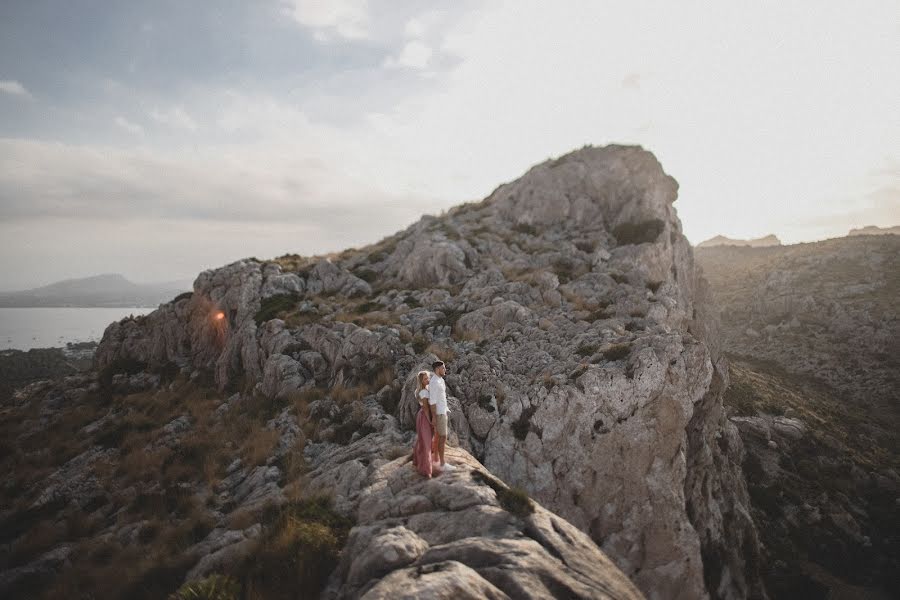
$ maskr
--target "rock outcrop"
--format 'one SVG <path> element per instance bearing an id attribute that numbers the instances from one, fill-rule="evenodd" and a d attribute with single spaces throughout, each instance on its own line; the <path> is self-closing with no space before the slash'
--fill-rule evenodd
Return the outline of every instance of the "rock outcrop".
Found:
<path id="1" fill-rule="evenodd" d="M 340 509 L 352 515 L 359 524 L 351 530 L 343 558 L 322 598 L 420 598 L 432 589 L 439 597 L 468 598 L 643 598 L 640 593 L 586 535 L 567 522 L 500 483 L 463 449 L 449 449 L 448 458 L 457 469 L 426 480 L 413 471 L 409 454 L 392 461 L 384 460 L 384 436 L 373 436 L 336 451 L 312 449 L 311 487 L 336 490 L 336 501 Z"/>
<path id="2" fill-rule="evenodd" d="M 134 360 L 158 369 L 170 363 L 188 370 L 211 370 L 220 390 L 251 390 L 279 397 L 321 388 L 363 389 L 363 398 L 338 411 L 328 397 L 309 406 L 321 425 L 312 439 L 345 440 L 389 427 L 376 413 L 381 409 L 404 429 L 413 426 L 412 372 L 435 354 L 449 362 L 453 441 L 482 461 L 493 474 L 525 491 L 592 537 L 649 598 L 764 597 L 755 570 L 757 543 L 740 468 L 743 450 L 734 426 L 723 417 L 721 395 L 728 377 L 718 349 L 715 317 L 673 207 L 678 186 L 650 153 L 638 147 L 586 148 L 534 167 L 522 178 L 501 186 L 482 202 L 459 206 L 438 217 L 429 216 L 376 245 L 323 258 L 281 257 L 272 261 L 243 260 L 199 275 L 192 294 L 148 315 L 109 326 L 96 356 L 99 369 Z M 402 384 L 395 392 L 379 374 L 390 370 Z"/>

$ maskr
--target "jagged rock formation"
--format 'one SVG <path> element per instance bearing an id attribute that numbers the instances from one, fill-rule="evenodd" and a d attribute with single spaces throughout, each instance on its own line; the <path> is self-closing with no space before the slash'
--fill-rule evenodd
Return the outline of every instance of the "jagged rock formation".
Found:
<path id="1" fill-rule="evenodd" d="M 900 289 L 900 239 L 896 236 L 858 236 L 773 248 L 703 248 L 696 252 L 722 312 L 723 344 L 730 354 L 733 378 L 725 397 L 747 450 L 744 465 L 756 520 L 766 547 L 768 589 L 778 598 L 854 593 L 873 598 L 896 596 L 900 589 L 896 579 L 899 533 L 895 516 L 900 483 L 900 458 L 897 432 L 900 427 L 900 378 L 898 300 Z"/>
<path id="2" fill-rule="evenodd" d="M 172 364 L 188 369 L 211 369 L 219 389 L 285 398 L 297 392 L 325 388 L 325 397 L 309 405 L 318 427 L 311 441 L 344 443 L 389 427 L 394 416 L 408 429 L 412 419 L 412 374 L 432 352 L 449 360 L 453 442 L 477 456 L 493 474 L 516 485 L 590 535 L 649 598 L 763 597 L 756 573 L 757 540 L 740 468 L 743 450 L 734 426 L 724 418 L 721 395 L 728 377 L 718 349 L 715 320 L 673 207 L 678 187 L 650 153 L 638 147 L 586 148 L 535 167 L 519 180 L 499 187 L 484 201 L 456 207 L 441 217 L 429 216 L 374 246 L 313 259 L 290 255 L 269 262 L 246 260 L 199 275 L 191 297 L 182 297 L 151 314 L 110 325 L 96 356 L 99 368 L 135 361 L 157 368 Z M 362 398 L 338 409 L 328 388 L 361 390 Z M 396 378 L 378 378 L 393 368 Z"/>
<path id="3" fill-rule="evenodd" d="M 718 235 L 702 242 L 696 246 L 699 248 L 722 246 L 757 247 L 780 246 L 781 242 L 779 238 L 773 234 L 758 238 L 745 240 L 729 238 L 724 236 Z"/>

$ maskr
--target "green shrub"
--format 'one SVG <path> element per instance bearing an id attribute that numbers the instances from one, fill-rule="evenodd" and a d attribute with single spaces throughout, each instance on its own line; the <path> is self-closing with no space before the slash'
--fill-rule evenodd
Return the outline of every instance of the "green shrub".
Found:
<path id="1" fill-rule="evenodd" d="M 665 227 L 665 223 L 659 219 L 653 219 L 635 223 L 625 223 L 616 227 L 612 232 L 619 245 L 627 245 L 654 242 Z"/>
<path id="2" fill-rule="evenodd" d="M 194 293 L 191 291 L 187 292 L 185 292 L 178 295 L 170 302 L 173 304 L 185 299 L 190 299 Z"/>
<path id="3" fill-rule="evenodd" d="M 215 574 L 201 580 L 189 582 L 184 585 L 169 598 L 172 600 L 239 600 L 241 596 L 241 587 L 238 581 L 225 575 Z"/>
<path id="4" fill-rule="evenodd" d="M 279 314 L 293 309 L 299 301 L 299 296 L 295 294 L 277 294 L 262 300 L 260 308 L 254 316 L 254 320 L 258 326 L 265 322 L 277 317 Z"/>
<path id="5" fill-rule="evenodd" d="M 519 223 L 513 227 L 513 230 L 519 233 L 534 236 L 538 234 L 537 229 L 533 225 L 525 223 Z"/>
<path id="6" fill-rule="evenodd" d="M 497 495 L 498 501 L 501 507 L 512 514 L 521 518 L 524 518 L 534 512 L 534 505 L 532 501 L 524 491 L 518 488 L 506 486 L 498 480 L 485 473 L 476 470 L 472 472 L 472 477 L 474 481 L 485 484 L 493 489 Z"/>
<path id="7" fill-rule="evenodd" d="M 630 353 L 630 344 L 614 344 L 603 351 L 604 358 L 609 361 L 615 361 L 627 358 Z"/>
<path id="8" fill-rule="evenodd" d="M 413 351 L 417 354 L 421 354 L 425 352 L 429 345 L 428 341 L 422 334 L 417 334 L 412 340 Z"/>
<path id="9" fill-rule="evenodd" d="M 378 273 L 371 269 L 362 267 L 364 268 L 359 268 L 354 271 L 353 274 L 360 279 L 370 284 L 375 282 L 378 278 Z"/>
<path id="10" fill-rule="evenodd" d="M 362 314 L 375 311 L 381 310 L 384 308 L 376 302 L 367 301 L 359 305 L 354 309 L 357 314 Z"/>
<path id="11" fill-rule="evenodd" d="M 578 348 L 576 351 L 577 354 L 583 357 L 588 357 L 594 354 L 597 350 L 597 346 L 592 344 L 587 344 Z"/>
<path id="12" fill-rule="evenodd" d="M 269 524 L 260 542 L 259 548 L 248 563 L 249 570 L 245 577 L 245 585 L 263 598 L 272 599 L 306 597 L 315 599 L 324 587 L 330 574 L 337 565 L 353 522 L 334 511 L 330 500 L 324 497 L 316 497 L 281 507 L 270 507 L 262 517 Z"/>

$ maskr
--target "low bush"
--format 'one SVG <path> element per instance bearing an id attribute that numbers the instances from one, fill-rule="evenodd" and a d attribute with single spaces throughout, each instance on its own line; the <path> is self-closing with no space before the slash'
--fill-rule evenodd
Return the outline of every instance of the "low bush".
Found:
<path id="1" fill-rule="evenodd" d="M 257 597 L 272 599 L 293 599 L 299 597 L 316 598 L 324 587 L 330 574 L 337 565 L 353 522 L 333 511 L 330 501 L 322 496 L 290 504 L 282 508 L 275 507 L 268 510 L 263 518 L 268 524 L 260 542 L 257 552 L 250 558 L 244 578 L 245 587 L 255 593 Z"/>
<path id="2" fill-rule="evenodd" d="M 612 234 L 619 245 L 629 245 L 654 242 L 665 228 L 665 223 L 659 219 L 651 219 L 637 223 L 625 223 L 620 225 L 613 229 Z"/>
<path id="3" fill-rule="evenodd" d="M 525 223 L 519 223 L 513 227 L 513 230 L 518 233 L 520 233 L 532 236 L 536 236 L 538 233 L 538 231 L 533 225 Z"/>
<path id="4" fill-rule="evenodd" d="M 170 600 L 241 600 L 241 587 L 239 582 L 230 577 L 218 574 L 214 574 L 202 580 L 186 583 L 176 592 L 170 596 Z"/>
<path id="5" fill-rule="evenodd" d="M 500 506 L 505 510 L 523 519 L 534 512 L 534 505 L 532 501 L 524 491 L 518 488 L 506 486 L 498 480 L 483 472 L 477 470 L 472 472 L 472 477 L 474 481 L 484 484 L 492 488 L 496 493 Z"/>
<path id="6" fill-rule="evenodd" d="M 258 326 L 265 322 L 277 317 L 280 314 L 289 311 L 295 307 L 299 301 L 299 296 L 295 294 L 277 294 L 262 300 L 260 308 L 253 318 Z"/>
<path id="7" fill-rule="evenodd" d="M 628 357 L 631 349 L 629 344 L 614 344 L 603 351 L 604 358 L 609 361 L 616 361 L 624 359 Z"/>

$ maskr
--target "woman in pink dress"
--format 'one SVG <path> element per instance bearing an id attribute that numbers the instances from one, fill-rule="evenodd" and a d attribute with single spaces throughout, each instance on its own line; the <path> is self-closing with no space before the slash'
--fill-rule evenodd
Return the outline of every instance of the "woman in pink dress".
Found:
<path id="1" fill-rule="evenodd" d="M 433 417 L 428 397 L 427 387 L 430 379 L 428 371 L 420 371 L 417 375 L 417 381 L 416 398 L 420 406 L 416 419 L 416 440 L 413 453 L 412 464 L 421 475 L 429 478 L 440 472 L 438 466 L 432 463 Z"/>

